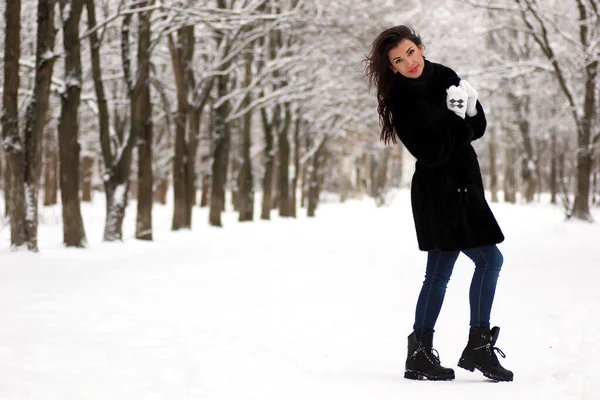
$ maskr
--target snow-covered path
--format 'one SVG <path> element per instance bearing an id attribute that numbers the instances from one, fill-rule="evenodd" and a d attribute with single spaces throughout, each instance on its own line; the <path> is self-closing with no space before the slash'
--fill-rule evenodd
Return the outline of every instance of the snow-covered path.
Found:
<path id="1" fill-rule="evenodd" d="M 455 382 L 408 381 L 402 378 L 407 336 L 410 332 L 416 297 L 423 278 L 425 254 L 417 250 L 407 191 L 401 192 L 390 207 L 376 208 L 369 200 L 322 204 L 315 219 L 259 221 L 239 225 L 234 214 L 225 215 L 223 230 L 206 226 L 206 210 L 196 210 L 194 231 L 170 233 L 170 208 L 155 208 L 155 242 L 143 243 L 130 238 L 136 212 L 129 210 L 125 244 L 101 243 L 104 204 L 100 201 L 84 210 L 90 247 L 82 251 L 61 248 L 60 210 L 45 210 L 40 235 L 41 253 L 9 252 L 7 228 L 0 232 L 0 379 L 0 400 L 128 399 L 218 400 L 367 399 L 600 399 L 600 323 L 597 308 L 600 303 L 600 223 L 564 222 L 560 210 L 544 205 L 528 206 L 492 205 L 508 240 L 499 246 L 505 257 L 491 322 L 503 328 L 497 345 L 508 355 L 502 363 L 516 374 L 514 383 L 494 383 L 456 367 Z M 464 256 L 459 258 L 436 330 L 435 344 L 445 365 L 454 368 L 468 335 L 468 287 L 473 264 Z"/>

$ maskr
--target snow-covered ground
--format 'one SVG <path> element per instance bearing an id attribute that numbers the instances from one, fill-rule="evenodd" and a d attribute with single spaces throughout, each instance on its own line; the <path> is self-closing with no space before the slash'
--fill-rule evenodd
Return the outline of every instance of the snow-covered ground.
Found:
<path id="1" fill-rule="evenodd" d="M 456 368 L 455 382 L 408 381 L 403 378 L 407 336 L 410 332 L 416 298 L 424 273 L 425 254 L 417 250 L 407 191 L 401 191 L 390 207 L 376 208 L 371 200 L 321 204 L 316 219 L 307 219 L 303 209 L 298 220 L 278 219 L 239 224 L 234 213 L 224 215 L 224 229 L 208 227 L 206 210 L 195 209 L 193 231 L 170 233 L 171 208 L 155 207 L 155 242 L 149 243 L 133 240 L 135 207 L 129 207 L 124 243 L 112 244 L 101 242 L 105 206 L 101 195 L 83 209 L 89 249 L 63 249 L 59 207 L 43 210 L 39 254 L 9 251 L 9 227 L 0 230 L 0 400 L 185 399 L 221 400 L 368 399 L 600 399 L 600 287 L 600 223 L 565 222 L 559 209 L 543 204 L 530 206 L 499 204 L 491 205 L 508 239 L 500 247 L 505 257 L 491 322 L 502 327 L 498 345 L 508 356 L 502 363 L 516 374 L 514 383 L 492 383 L 479 374 Z M 459 258 L 436 329 L 435 345 L 445 366 L 455 366 L 468 335 L 468 287 L 473 264 L 464 256 Z"/>

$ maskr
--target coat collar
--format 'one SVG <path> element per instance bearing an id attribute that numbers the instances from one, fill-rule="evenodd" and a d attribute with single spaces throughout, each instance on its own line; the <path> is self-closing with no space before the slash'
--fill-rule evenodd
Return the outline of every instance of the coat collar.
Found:
<path id="1" fill-rule="evenodd" d="M 446 89 L 452 85 L 458 85 L 460 79 L 453 70 L 443 65 L 431 62 L 425 58 L 424 70 L 418 78 L 407 78 L 398 73 L 393 76 L 395 77 L 392 89 L 392 98 L 397 101 L 404 102 L 402 99 L 412 99 L 432 96 L 437 97 L 445 93 Z"/>

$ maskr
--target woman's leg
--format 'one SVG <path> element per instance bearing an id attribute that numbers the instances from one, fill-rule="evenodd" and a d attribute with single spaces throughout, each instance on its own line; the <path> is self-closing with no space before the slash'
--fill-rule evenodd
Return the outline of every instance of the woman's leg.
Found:
<path id="1" fill-rule="evenodd" d="M 429 251 L 425 277 L 417 303 L 415 319 L 414 330 L 408 337 L 407 357 L 405 367 L 405 379 L 420 379 L 424 377 L 430 380 L 451 380 L 456 377 L 453 369 L 443 367 L 436 351 L 433 350 L 433 332 L 443 301 L 447 285 L 459 252 L 451 252 Z"/>
<path id="2" fill-rule="evenodd" d="M 490 328 L 490 315 L 498 277 L 503 263 L 503 257 L 496 245 L 462 251 L 475 262 L 475 270 L 470 288 L 471 324 L 468 342 L 457 365 L 472 372 L 477 369 L 490 379 L 498 381 L 513 381 L 513 372 L 508 370 L 501 365 L 495 352 L 498 351 L 504 358 L 504 354 L 496 346 L 500 328 L 496 327 Z"/>
<path id="3" fill-rule="evenodd" d="M 454 265 L 459 254 L 459 251 L 429 251 L 428 255 L 425 278 L 418 298 L 415 316 L 415 322 L 413 328 L 418 338 L 422 337 L 424 332 L 433 331 L 436 322 L 439 315 L 445 294 L 447 285 L 453 270 Z"/>
<path id="4" fill-rule="evenodd" d="M 470 305 L 471 309 L 470 326 L 473 328 L 490 328 L 490 316 L 498 278 L 503 262 L 503 258 L 502 254 L 496 245 L 466 250 L 462 250 L 475 264 L 475 269 L 470 288 Z"/>

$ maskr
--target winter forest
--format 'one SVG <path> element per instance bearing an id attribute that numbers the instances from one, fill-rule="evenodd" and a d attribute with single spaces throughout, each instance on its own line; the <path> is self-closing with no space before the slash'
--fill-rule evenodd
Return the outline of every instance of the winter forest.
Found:
<path id="1" fill-rule="evenodd" d="M 600 204 L 600 128 L 599 120 L 600 3 L 595 0 L 448 0 L 443 2 L 374 0 L 215 0 L 185 1 L 159 0 L 8 0 L 1 3 L 0 66 L 2 73 L 2 145 L 0 151 L 0 187 L 6 202 L 0 213 L 3 229 L 10 229 L 11 246 L 39 251 L 37 237 L 40 209 L 51 205 L 61 206 L 64 246 L 86 247 L 86 231 L 81 214 L 81 204 L 102 195 L 107 203 L 103 240 L 123 241 L 122 226 L 128 201 L 137 200 L 136 239 L 153 240 L 153 205 L 172 199 L 172 230 L 192 229 L 192 215 L 199 206 L 209 208 L 207 224 L 227 228 L 220 217 L 225 209 L 233 208 L 241 221 L 269 220 L 272 214 L 295 218 L 298 211 L 313 217 L 323 193 L 334 193 L 341 201 L 369 195 L 385 206 L 390 189 L 409 186 L 413 161 L 400 144 L 388 147 L 380 143 L 375 94 L 364 78 L 363 61 L 376 34 L 395 24 L 411 24 L 424 40 L 426 58 L 448 65 L 477 88 L 488 118 L 488 132 L 476 149 L 491 202 L 536 203 L 545 192 L 567 218 L 592 221 L 592 209 Z"/>

